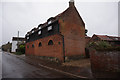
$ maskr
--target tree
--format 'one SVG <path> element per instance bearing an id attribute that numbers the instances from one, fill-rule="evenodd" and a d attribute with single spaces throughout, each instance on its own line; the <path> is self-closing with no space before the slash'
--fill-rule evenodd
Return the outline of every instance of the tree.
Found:
<path id="1" fill-rule="evenodd" d="M 21 46 L 20 44 L 17 50 L 17 52 L 19 52 L 21 54 L 25 54 L 25 44 L 21 44 Z"/>

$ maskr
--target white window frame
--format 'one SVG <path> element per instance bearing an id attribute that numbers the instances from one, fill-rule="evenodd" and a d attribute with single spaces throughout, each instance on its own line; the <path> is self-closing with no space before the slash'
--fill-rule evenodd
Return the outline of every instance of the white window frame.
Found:
<path id="1" fill-rule="evenodd" d="M 29 38 L 30 37 L 27 37 L 27 41 Z"/>
<path id="2" fill-rule="evenodd" d="M 41 29 L 39 32 L 38 30 L 38 35 L 42 34 L 41 33 Z"/>
<path id="3" fill-rule="evenodd" d="M 48 21 L 48 24 L 51 24 L 52 21 L 50 21 L 52 20 Z"/>
<path id="4" fill-rule="evenodd" d="M 29 34 L 26 35 L 29 36 Z"/>
<path id="5" fill-rule="evenodd" d="M 48 31 L 52 30 L 52 26 L 48 26 Z"/>
<path id="6" fill-rule="evenodd" d="M 41 27 L 41 25 L 39 28 L 40 31 Z"/>
<path id="7" fill-rule="evenodd" d="M 34 31 L 31 32 L 34 33 Z"/>

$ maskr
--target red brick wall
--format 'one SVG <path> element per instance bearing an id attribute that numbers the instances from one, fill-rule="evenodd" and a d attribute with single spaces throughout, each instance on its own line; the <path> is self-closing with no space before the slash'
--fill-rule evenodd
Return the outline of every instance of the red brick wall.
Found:
<path id="1" fill-rule="evenodd" d="M 120 53 L 119 55 L 120 51 L 98 51 L 92 50 L 90 51 L 90 55 L 91 65 L 92 71 L 96 73 L 103 72 L 103 73 L 108 72 L 107 74 L 110 73 L 114 72 L 115 73 L 117 73 L 120 69 L 120 58 L 119 60 L 120 56 Z M 111 74 L 113 75 L 115 74 Z M 107 77 L 109 77 L 108 75 Z"/>
<path id="2" fill-rule="evenodd" d="M 34 50 L 35 51 L 33 47 L 32 49 L 32 44 L 35 42 L 28 42 L 30 43 L 26 43 L 26 45 L 25 49 L 26 47 L 25 51 L 26 55 L 34 55 L 35 54 Z M 30 48 L 27 48 L 28 47 Z"/>
<path id="3" fill-rule="evenodd" d="M 46 37 L 43 38 L 32 42 L 26 43 L 26 53 L 28 55 L 32 55 L 30 54 L 37 56 L 44 56 L 51 57 L 55 57 L 62 61 L 64 60 L 63 56 L 64 58 L 63 49 L 63 39 L 61 35 L 57 34 L 55 35 L 54 35 Z M 54 44 L 52 45 L 48 45 L 49 40 L 52 40 Z M 40 41 L 42 44 L 42 46 L 40 47 L 38 46 L 39 44 Z M 32 45 L 33 43 L 35 47 L 33 48 L 32 49 Z M 27 47 L 28 45 L 29 47 L 28 49 Z M 59 43 L 60 41 L 60 45 Z"/>
<path id="4" fill-rule="evenodd" d="M 91 38 L 89 37 L 85 37 L 85 43 L 86 45 L 90 43 L 89 42 Z"/>
<path id="5" fill-rule="evenodd" d="M 83 23 L 81 18 L 79 17 L 78 12 L 77 12 L 75 7 L 72 7 L 70 8 L 66 11 L 64 15 L 61 15 L 63 16 L 59 19 L 60 27 L 60 31 L 63 36 L 64 36 L 65 54 L 67 56 L 81 55 L 82 53 L 84 56 L 85 52 L 85 28 L 84 23 Z"/>

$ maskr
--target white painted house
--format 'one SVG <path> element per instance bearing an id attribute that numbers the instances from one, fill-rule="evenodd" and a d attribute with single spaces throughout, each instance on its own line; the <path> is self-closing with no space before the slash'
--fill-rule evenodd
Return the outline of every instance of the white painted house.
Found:
<path id="1" fill-rule="evenodd" d="M 18 49 L 18 44 L 25 43 L 25 38 L 19 37 L 13 37 L 12 40 L 12 48 L 11 52 L 16 52 L 16 49 Z"/>

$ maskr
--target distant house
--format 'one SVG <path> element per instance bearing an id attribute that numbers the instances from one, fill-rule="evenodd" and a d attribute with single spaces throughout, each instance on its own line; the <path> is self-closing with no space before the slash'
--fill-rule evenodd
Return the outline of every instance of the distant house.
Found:
<path id="1" fill-rule="evenodd" d="M 106 41 L 113 45 L 120 46 L 120 37 L 113 36 L 103 35 L 98 35 L 94 34 L 90 40 L 89 42 L 104 41 Z"/>
<path id="2" fill-rule="evenodd" d="M 17 49 L 19 44 L 25 43 L 25 38 L 19 37 L 13 37 L 12 40 L 12 48 L 11 52 L 16 52 Z"/>
<path id="3" fill-rule="evenodd" d="M 75 56 L 77 57 L 83 55 L 85 55 L 85 24 L 82 19 L 79 13 L 74 5 L 74 0 L 70 0 L 69 5 L 69 7 L 63 12 L 54 17 L 49 18 L 45 23 L 38 25 L 38 27 L 37 28 L 33 28 L 31 31 L 27 32 L 26 37 L 25 35 L 26 41 L 26 55 L 40 56 L 55 57 L 59 59 L 60 61 L 64 61 L 65 59 L 65 57 L 71 57 Z"/>

